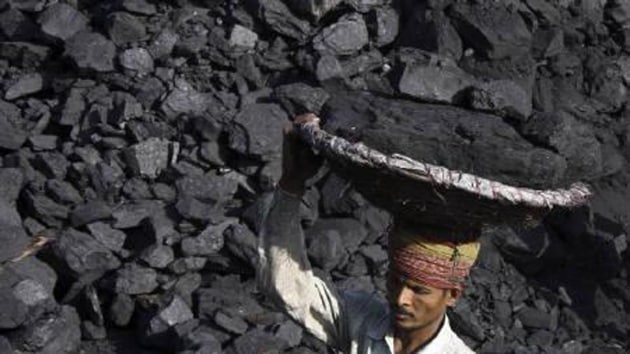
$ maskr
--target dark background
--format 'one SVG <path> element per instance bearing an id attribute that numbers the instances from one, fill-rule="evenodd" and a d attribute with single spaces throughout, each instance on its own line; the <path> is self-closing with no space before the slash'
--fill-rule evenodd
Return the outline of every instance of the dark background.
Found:
<path id="1" fill-rule="evenodd" d="M 314 112 L 353 139 L 368 141 L 382 149 L 407 153 L 415 158 L 514 184 L 538 188 L 559 188 L 580 180 L 591 183 L 595 196 L 588 205 L 571 211 L 555 211 L 544 222 L 527 228 L 503 226 L 484 229 L 482 252 L 463 299 L 451 313 L 455 329 L 475 351 L 486 353 L 628 353 L 630 290 L 628 279 L 630 116 L 627 106 L 630 75 L 630 3 L 620 0 L 442 0 L 343 0 L 151 1 L 139 0 L 93 1 L 1 0 L 0 12 L 0 353 L 277 353 L 324 353 L 328 350 L 268 303 L 254 286 L 255 244 L 261 214 L 280 173 L 281 128 L 297 113 Z M 308 194 L 302 211 L 309 255 L 317 274 L 344 288 L 382 292 L 387 259 L 384 246 L 389 214 L 372 206 L 333 172 L 324 174 Z M 36 240 L 46 241 L 36 255 L 17 260 Z"/>

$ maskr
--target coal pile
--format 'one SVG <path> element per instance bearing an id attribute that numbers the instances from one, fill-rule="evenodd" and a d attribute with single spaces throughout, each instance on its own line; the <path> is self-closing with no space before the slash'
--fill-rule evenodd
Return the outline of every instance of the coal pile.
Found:
<path id="1" fill-rule="evenodd" d="M 512 0 L 506 1 L 424 0 L 229 1 L 193 0 L 160 1 L 140 0 L 91 1 L 1 0 L 0 5 L 0 307 L 0 353 L 253 353 L 325 353 L 329 350 L 269 303 L 255 286 L 256 243 L 262 212 L 280 175 L 281 129 L 296 114 L 315 111 L 346 136 L 390 148 L 412 149 L 426 161 L 454 167 L 474 163 L 485 176 L 517 183 L 526 175 L 531 186 L 559 186 L 578 179 L 591 182 L 597 197 L 582 209 L 551 215 L 541 224 L 529 229 L 500 227 L 484 230 L 482 254 L 463 299 L 451 313 L 454 327 L 470 346 L 480 353 L 624 353 L 630 350 L 630 258 L 628 247 L 630 228 L 630 112 L 627 107 L 630 69 L 630 6 L 622 0 Z M 306 231 L 308 253 L 317 274 L 343 288 L 383 292 L 387 262 L 385 231 L 391 219 L 387 213 L 372 206 L 335 173 L 327 173 L 307 194 L 301 211 Z M 403 122 L 423 136 L 422 141 L 396 141 Z"/>

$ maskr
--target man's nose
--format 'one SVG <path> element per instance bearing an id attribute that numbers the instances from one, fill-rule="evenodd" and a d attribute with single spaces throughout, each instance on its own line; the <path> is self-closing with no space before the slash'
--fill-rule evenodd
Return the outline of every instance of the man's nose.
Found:
<path id="1" fill-rule="evenodd" d="M 413 292 L 411 289 L 406 286 L 402 285 L 398 293 L 396 301 L 398 306 L 401 307 L 407 306 L 411 304 L 411 303 Z"/>

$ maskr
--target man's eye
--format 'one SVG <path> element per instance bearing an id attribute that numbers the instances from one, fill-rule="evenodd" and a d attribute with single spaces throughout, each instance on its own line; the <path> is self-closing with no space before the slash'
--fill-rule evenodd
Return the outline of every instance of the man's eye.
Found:
<path id="1" fill-rule="evenodd" d="M 411 289 L 414 293 L 421 294 L 428 294 L 429 292 L 429 290 L 423 287 L 411 287 Z"/>

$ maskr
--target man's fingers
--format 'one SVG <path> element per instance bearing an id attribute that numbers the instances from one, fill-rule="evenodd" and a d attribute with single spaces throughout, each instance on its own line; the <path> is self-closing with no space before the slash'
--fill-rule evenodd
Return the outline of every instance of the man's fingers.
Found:
<path id="1" fill-rule="evenodd" d="M 301 124 L 313 121 L 315 121 L 319 123 L 320 119 L 318 116 L 313 113 L 305 113 L 307 114 L 302 114 L 295 117 L 294 119 L 294 123 L 297 124 Z"/>

